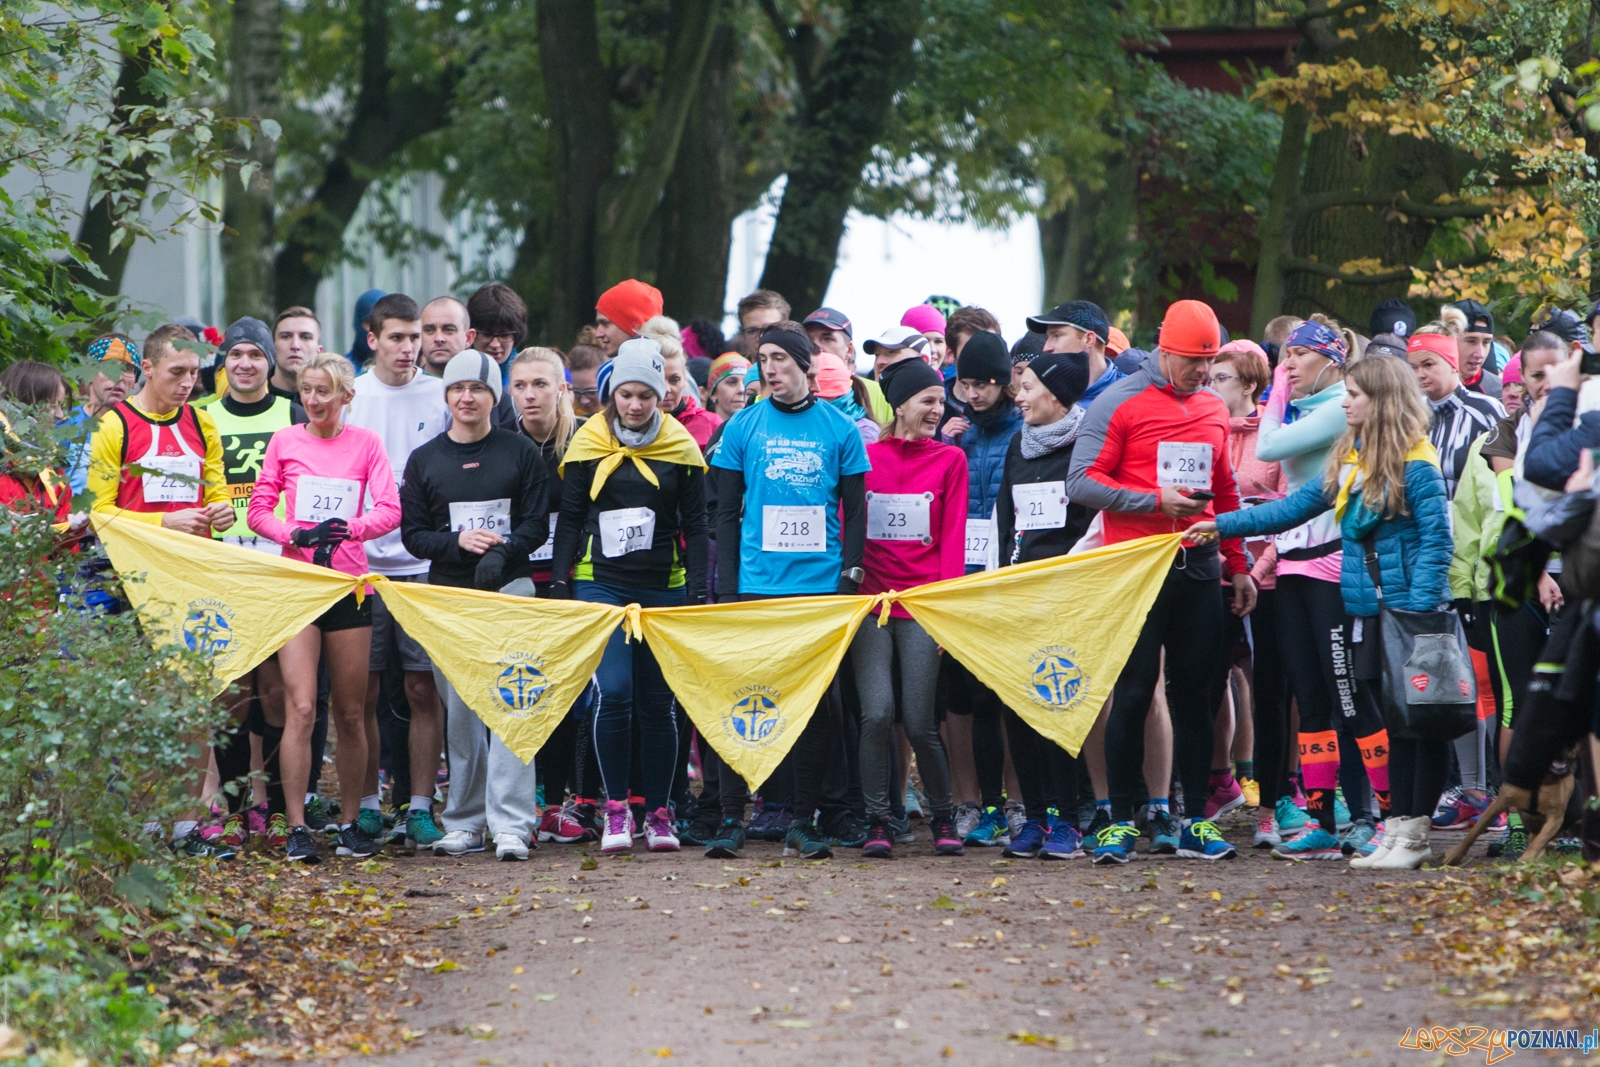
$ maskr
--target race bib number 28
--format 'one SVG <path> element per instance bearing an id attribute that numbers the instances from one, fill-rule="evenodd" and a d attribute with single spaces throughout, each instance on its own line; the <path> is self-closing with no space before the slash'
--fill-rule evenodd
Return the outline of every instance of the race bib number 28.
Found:
<path id="1" fill-rule="evenodd" d="M 1164 441 L 1158 443 L 1157 485 L 1162 486 L 1180 485 L 1192 490 L 1210 490 L 1212 485 L 1212 448 L 1208 444 Z"/>
<path id="2" fill-rule="evenodd" d="M 826 530 L 825 509 L 821 507 L 765 505 L 763 509 L 763 551 L 776 552 L 823 552 L 826 547 Z"/>

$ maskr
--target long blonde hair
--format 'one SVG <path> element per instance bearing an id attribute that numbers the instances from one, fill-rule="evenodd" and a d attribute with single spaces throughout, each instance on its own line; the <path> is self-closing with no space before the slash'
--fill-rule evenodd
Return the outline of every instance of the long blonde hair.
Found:
<path id="1" fill-rule="evenodd" d="M 1337 492 L 1342 465 L 1359 441 L 1359 464 L 1365 478 L 1362 494 L 1365 508 L 1388 518 L 1411 513 L 1406 498 L 1404 467 L 1406 455 L 1427 435 L 1430 412 L 1411 367 L 1403 360 L 1382 357 L 1358 361 L 1349 367 L 1344 382 L 1369 397 L 1368 416 L 1361 427 L 1348 427 L 1330 451 L 1324 476 L 1329 492 Z"/>
<path id="2" fill-rule="evenodd" d="M 554 447 L 557 455 L 563 455 L 577 428 L 571 388 L 561 390 L 557 405 L 555 430 L 550 442 Z M 513 360 L 512 368 L 525 363 L 542 363 L 549 366 L 559 381 L 566 381 L 566 363 L 560 351 L 546 347 L 528 347 L 521 350 Z"/>

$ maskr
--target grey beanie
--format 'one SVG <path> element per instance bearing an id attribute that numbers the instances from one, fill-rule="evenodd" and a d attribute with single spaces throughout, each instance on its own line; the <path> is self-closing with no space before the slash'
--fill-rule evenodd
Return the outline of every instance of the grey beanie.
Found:
<path id="1" fill-rule="evenodd" d="M 265 356 L 269 363 L 269 376 L 276 370 L 275 349 L 271 331 L 264 322 L 254 317 L 245 316 L 236 320 L 227 327 L 221 343 L 216 365 L 220 367 L 228 352 L 237 344 L 248 343 L 258 348 Z"/>
<path id="2" fill-rule="evenodd" d="M 485 353 L 469 348 L 456 354 L 447 364 L 442 377 L 445 388 L 457 382 L 477 381 L 489 387 L 498 405 L 502 395 L 502 374 L 500 366 Z"/>
<path id="3" fill-rule="evenodd" d="M 609 382 L 609 391 L 614 394 L 616 389 L 623 384 L 632 382 L 644 385 L 655 392 L 658 398 L 664 398 L 666 391 L 663 356 L 659 344 L 650 338 L 632 338 L 621 344 L 613 360 Z"/>

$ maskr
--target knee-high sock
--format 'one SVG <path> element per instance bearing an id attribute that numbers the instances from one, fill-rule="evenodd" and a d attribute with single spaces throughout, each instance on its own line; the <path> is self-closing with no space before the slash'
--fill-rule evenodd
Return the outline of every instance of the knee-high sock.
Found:
<path id="1" fill-rule="evenodd" d="M 1334 730 L 1313 733 L 1300 732 L 1299 737 L 1300 757 L 1308 803 L 1307 810 L 1325 830 L 1332 832 L 1337 828 L 1333 801 L 1337 783 L 1339 761 L 1338 738 Z"/>
<path id="2" fill-rule="evenodd" d="M 1389 757 L 1389 741 L 1386 729 L 1357 739 L 1363 763 L 1367 770 L 1378 804 L 1381 818 L 1387 818 L 1390 812 L 1391 802 L 1388 761 Z"/>

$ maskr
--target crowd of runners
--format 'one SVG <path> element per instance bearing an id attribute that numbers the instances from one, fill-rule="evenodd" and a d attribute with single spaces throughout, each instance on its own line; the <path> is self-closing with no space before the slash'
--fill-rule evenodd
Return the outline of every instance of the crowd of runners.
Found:
<path id="1" fill-rule="evenodd" d="M 651 285 L 629 279 L 599 297 L 594 324 L 568 350 L 526 345 L 527 308 L 508 286 L 486 284 L 465 301 L 368 292 L 358 304 L 351 352 L 325 352 L 318 315 L 303 306 L 209 330 L 191 321 L 94 341 L 81 383 L 42 363 L 16 362 L 0 378 L 0 394 L 87 434 L 68 471 L 0 474 L 0 500 L 83 529 L 89 509 L 357 575 L 538 597 L 650 607 L 896 590 L 1153 535 L 1187 531 L 1113 690 L 1077 756 L 1039 734 L 896 605 L 885 626 L 862 625 L 816 712 L 758 796 L 697 736 L 645 644 L 614 634 L 588 688 L 527 766 L 480 721 L 378 595 L 345 597 L 227 692 L 233 727 L 215 739 L 193 817 L 161 829 L 185 855 L 230 857 L 252 842 L 296 862 L 400 850 L 521 860 L 542 842 L 597 842 L 604 853 L 696 847 L 724 859 L 763 839 L 810 860 L 848 849 L 879 860 L 910 848 L 1120 865 L 1141 853 L 1223 861 L 1252 846 L 1286 861 L 1347 860 L 1354 868 L 1413 869 L 1430 860 L 1430 834 L 1472 826 L 1503 784 L 1533 791 L 1594 727 L 1600 645 L 1585 599 L 1565 594 L 1559 553 L 1523 553 L 1522 596 L 1507 593 L 1508 540 L 1538 545 L 1532 511 L 1589 492 L 1589 449 L 1600 446 L 1600 364 L 1590 344 L 1595 315 L 1548 308 L 1520 343 L 1497 332 L 1492 309 L 1465 299 L 1419 325 L 1409 303 L 1384 301 L 1363 334 L 1323 316 L 1274 318 L 1259 339 L 1231 338 L 1205 302 L 1174 302 L 1140 351 L 1095 303 L 1070 300 L 1011 328 L 983 309 L 932 296 L 875 338 L 857 339 L 849 314 L 826 306 L 799 316 L 779 293 L 759 290 L 739 301 L 733 337 L 705 318 L 680 326 Z M 1454 610 L 1465 626 L 1479 695 L 1476 726 L 1452 740 L 1402 729 L 1381 685 L 1380 612 Z M 1600 825 L 1586 780 L 1555 847 L 1597 847 Z M 1528 842 L 1522 813 L 1498 821 L 1490 850 L 1514 859 Z M 319 787 L 332 748 L 338 796 Z M 991 640 L 1013 639 L 996 617 Z"/>

